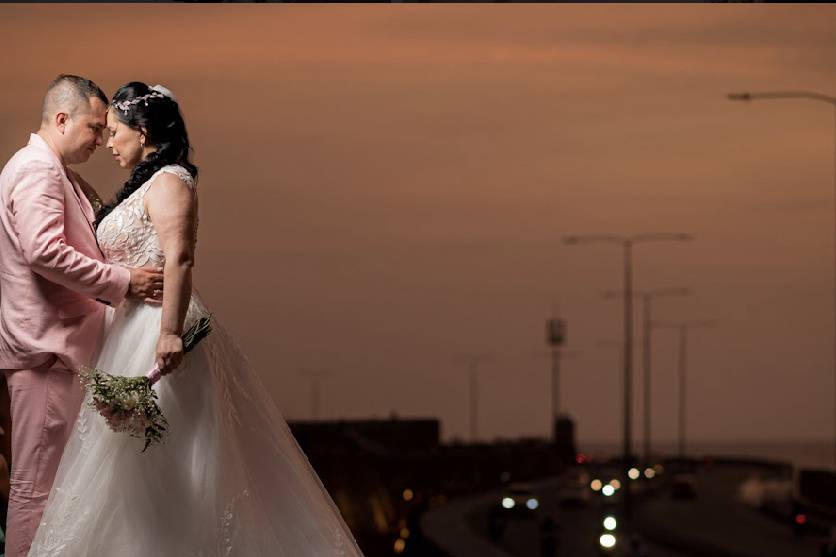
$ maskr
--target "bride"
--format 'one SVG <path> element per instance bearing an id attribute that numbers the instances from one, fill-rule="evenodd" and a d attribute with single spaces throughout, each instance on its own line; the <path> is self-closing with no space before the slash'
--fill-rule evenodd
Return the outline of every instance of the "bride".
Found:
<path id="1" fill-rule="evenodd" d="M 132 172 L 114 202 L 99 209 L 96 236 L 107 261 L 129 267 L 164 266 L 163 304 L 127 301 L 116 309 L 96 367 L 113 374 L 137 376 L 158 365 L 165 376 L 154 386 L 171 432 L 166 442 L 142 452 L 144 441 L 112 432 L 98 413 L 86 404 L 82 409 L 58 470 L 56 480 L 29 556 L 106 557 L 350 557 L 362 555 L 345 523 L 268 395 L 229 334 L 213 319 L 213 331 L 185 357 L 180 335 L 208 310 L 192 288 L 191 275 L 197 232 L 197 169 L 189 160 L 190 145 L 178 104 L 169 90 L 132 81 L 118 90 L 107 115 L 108 145 L 119 165 Z"/>

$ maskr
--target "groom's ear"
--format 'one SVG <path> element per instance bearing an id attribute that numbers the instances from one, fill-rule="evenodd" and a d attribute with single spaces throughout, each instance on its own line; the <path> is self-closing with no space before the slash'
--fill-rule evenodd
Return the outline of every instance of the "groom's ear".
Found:
<path id="1" fill-rule="evenodd" d="M 56 127 L 62 135 L 65 133 L 67 123 L 69 119 L 69 115 L 64 112 L 58 112 L 54 115 Z"/>

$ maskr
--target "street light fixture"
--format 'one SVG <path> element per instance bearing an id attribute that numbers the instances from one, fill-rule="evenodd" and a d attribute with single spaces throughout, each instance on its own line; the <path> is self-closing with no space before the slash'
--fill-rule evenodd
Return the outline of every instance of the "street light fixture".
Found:
<path id="1" fill-rule="evenodd" d="M 624 272 L 623 298 L 624 312 L 624 381 L 624 409 L 622 469 L 624 484 L 629 485 L 627 473 L 632 461 L 632 345 L 633 341 L 632 326 L 633 316 L 632 299 L 633 295 L 632 252 L 635 244 L 652 242 L 671 241 L 689 241 L 694 238 L 689 234 L 683 233 L 649 233 L 629 236 L 606 234 L 574 235 L 564 236 L 565 245 L 576 245 L 596 243 L 607 243 L 619 245 L 623 250 Z M 628 519 L 632 516 L 632 497 L 628 488 L 624 498 L 625 514 Z"/>
<path id="2" fill-rule="evenodd" d="M 834 123 L 834 146 L 833 171 L 834 213 L 836 212 L 836 96 L 829 95 L 803 90 L 793 91 L 743 92 L 726 94 L 728 99 L 734 101 L 772 100 L 793 99 L 813 100 L 829 104 L 833 107 Z M 834 342 L 833 346 L 834 354 L 834 449 L 833 457 L 836 464 L 836 213 L 834 218 L 834 302 Z"/>

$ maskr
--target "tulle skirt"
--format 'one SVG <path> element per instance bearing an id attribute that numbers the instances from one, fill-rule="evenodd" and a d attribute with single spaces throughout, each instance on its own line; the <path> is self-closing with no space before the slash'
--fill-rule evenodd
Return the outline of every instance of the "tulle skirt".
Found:
<path id="1" fill-rule="evenodd" d="M 56 480 L 29 556 L 104 557 L 350 557 L 362 555 L 344 521 L 258 378 L 235 343 L 215 317 L 211 334 L 184 358 L 182 366 L 155 385 L 169 428 L 167 441 L 142 452 L 144 441 L 110 431 L 102 417 L 85 402 L 60 464 Z M 95 367 L 113 374 L 135 376 L 146 373 L 153 365 L 161 317 L 161 307 L 127 302 L 117 309 Z M 206 311 L 196 294 L 189 309 L 185 327 Z"/>

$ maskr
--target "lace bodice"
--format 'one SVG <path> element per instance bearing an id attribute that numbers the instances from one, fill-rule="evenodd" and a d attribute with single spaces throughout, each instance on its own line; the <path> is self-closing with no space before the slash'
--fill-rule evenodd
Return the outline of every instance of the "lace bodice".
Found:
<path id="1" fill-rule="evenodd" d="M 157 234 L 148 215 L 144 201 L 145 194 L 157 177 L 163 173 L 172 173 L 182 180 L 194 191 L 196 184 L 192 176 L 184 167 L 177 165 L 168 165 L 160 169 L 102 220 L 97 229 L 97 239 L 107 262 L 126 267 L 163 266 L 165 259 Z"/>

